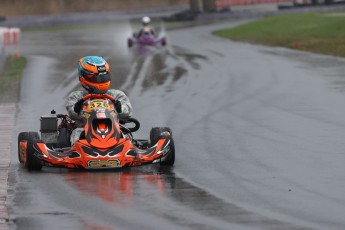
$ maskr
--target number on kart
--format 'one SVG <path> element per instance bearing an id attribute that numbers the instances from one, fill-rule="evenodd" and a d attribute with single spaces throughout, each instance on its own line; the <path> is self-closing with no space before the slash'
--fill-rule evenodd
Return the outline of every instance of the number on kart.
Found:
<path id="1" fill-rule="evenodd" d="M 108 103 L 107 105 L 106 105 L 104 100 L 94 100 L 88 105 L 88 109 L 90 110 L 101 109 L 108 109 L 109 107 Z"/>

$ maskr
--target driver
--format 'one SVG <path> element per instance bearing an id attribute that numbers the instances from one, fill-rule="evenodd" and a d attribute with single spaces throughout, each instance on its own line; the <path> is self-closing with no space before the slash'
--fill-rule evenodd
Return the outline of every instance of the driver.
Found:
<path id="1" fill-rule="evenodd" d="M 71 142 L 72 146 L 75 141 L 79 140 L 80 136 L 83 131 L 83 123 L 81 115 L 80 117 L 80 112 L 82 108 L 83 102 L 82 98 L 88 94 L 107 94 L 111 96 L 115 99 L 114 104 L 115 108 L 118 113 L 118 118 L 121 120 L 125 120 L 132 116 L 132 107 L 130 101 L 123 91 L 113 89 L 109 89 L 110 84 L 111 80 L 110 78 L 111 74 L 110 70 L 109 65 L 102 57 L 96 56 L 87 56 L 80 59 L 78 64 L 78 68 L 79 80 L 83 88 L 83 89 L 71 92 L 67 98 L 66 107 L 69 116 L 75 121 L 77 128 L 72 131 L 71 138 Z"/>
<path id="2" fill-rule="evenodd" d="M 151 20 L 150 17 L 146 16 L 145 15 L 142 19 L 142 26 L 143 26 L 141 30 L 139 32 L 137 36 L 138 38 L 143 34 L 146 32 L 146 33 L 150 33 L 151 35 L 156 36 L 156 33 L 153 27 L 151 26 L 150 25 Z"/>

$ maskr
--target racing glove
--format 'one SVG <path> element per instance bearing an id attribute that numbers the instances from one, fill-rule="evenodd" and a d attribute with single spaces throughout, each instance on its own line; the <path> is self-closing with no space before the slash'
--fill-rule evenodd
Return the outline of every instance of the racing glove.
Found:
<path id="1" fill-rule="evenodd" d="M 117 113 L 121 113 L 122 111 L 122 105 L 120 101 L 119 100 L 115 100 L 114 102 L 113 100 L 114 106 L 115 108 Z"/>
<path id="2" fill-rule="evenodd" d="M 81 98 L 79 101 L 75 103 L 74 108 L 75 113 L 79 114 L 82 108 L 83 102 L 84 102 Z"/>

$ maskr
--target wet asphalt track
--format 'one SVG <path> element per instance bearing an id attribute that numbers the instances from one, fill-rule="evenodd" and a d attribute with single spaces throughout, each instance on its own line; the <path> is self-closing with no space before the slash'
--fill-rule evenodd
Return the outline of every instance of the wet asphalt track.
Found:
<path id="1" fill-rule="evenodd" d="M 135 117 L 141 121 L 142 127 L 135 137 L 146 138 L 152 126 L 169 126 L 173 129 L 176 146 L 176 165 L 172 168 L 162 168 L 158 166 L 146 166 L 123 171 L 85 172 L 44 168 L 40 173 L 29 173 L 19 165 L 16 150 L 16 137 L 14 137 L 8 202 L 11 228 L 23 229 L 345 229 L 345 189 L 345 101 L 344 60 L 275 48 L 270 48 L 227 41 L 210 35 L 211 30 L 234 25 L 230 22 L 221 25 L 191 28 L 167 32 L 168 48 L 127 50 L 125 37 L 131 33 L 128 24 L 106 27 L 65 31 L 28 32 L 23 34 L 20 52 L 30 58 L 22 84 L 16 131 L 39 131 L 39 116 L 49 113 L 53 108 L 59 112 L 64 112 L 64 100 L 69 92 L 77 87 L 76 66 L 77 60 L 84 55 L 102 55 L 110 62 L 114 78 L 112 86 L 127 91 L 133 105 Z"/>

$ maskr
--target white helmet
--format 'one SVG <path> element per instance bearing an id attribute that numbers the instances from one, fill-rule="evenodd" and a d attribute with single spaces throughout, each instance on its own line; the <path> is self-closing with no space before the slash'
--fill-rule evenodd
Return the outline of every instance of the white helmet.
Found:
<path id="1" fill-rule="evenodd" d="M 144 16 L 142 19 L 142 23 L 145 25 L 149 24 L 151 21 L 151 20 L 148 16 Z"/>

